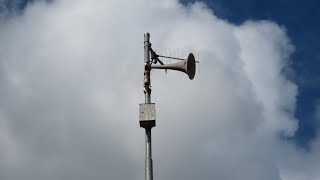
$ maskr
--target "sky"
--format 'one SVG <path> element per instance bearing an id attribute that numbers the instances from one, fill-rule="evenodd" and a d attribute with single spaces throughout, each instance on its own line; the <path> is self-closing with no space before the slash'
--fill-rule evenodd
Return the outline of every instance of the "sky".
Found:
<path id="1" fill-rule="evenodd" d="M 295 0 L 275 0 L 265 1 L 245 0 L 241 1 L 229 0 L 211 0 L 209 1 L 201 1 L 206 3 L 209 8 L 213 10 L 215 15 L 230 22 L 237 24 L 241 24 L 247 20 L 269 20 L 275 22 L 286 29 L 286 32 L 295 48 L 295 52 L 291 56 L 292 63 L 291 65 L 294 71 L 291 77 L 299 87 L 299 93 L 297 99 L 297 107 L 295 115 L 299 118 L 299 123 L 300 127 L 297 132 L 293 140 L 300 145 L 308 146 L 309 141 L 316 137 L 317 128 L 316 128 L 316 119 L 314 115 L 320 94 L 319 95 L 320 79 L 319 81 L 320 73 L 317 66 L 320 63 L 319 48 L 317 41 L 320 31 L 320 26 L 316 23 L 320 15 L 319 11 L 317 9 L 319 2 L 312 0 L 302 2 Z M 185 4 L 191 3 L 195 1 L 189 1 L 181 0 Z"/>
<path id="2" fill-rule="evenodd" d="M 144 130 L 138 126 L 138 105 L 144 101 L 143 86 L 143 33 L 150 32 L 153 49 L 160 54 L 187 57 L 188 52 L 193 52 L 199 60 L 200 71 L 191 82 L 184 73 L 158 70 L 152 70 L 152 102 L 156 102 L 157 116 L 157 125 L 153 130 L 153 145 L 154 179 L 189 180 L 193 179 L 288 180 L 313 180 L 320 179 L 318 168 L 320 164 L 320 139 L 318 134 L 320 117 L 319 80 L 319 52 L 316 43 L 319 26 L 315 23 L 318 16 L 315 2 L 279 1 L 258 2 L 251 0 L 237 2 L 229 0 L 219 1 L 134 0 L 124 3 L 114 0 L 54 0 L 50 1 L 0 0 L 0 179 L 6 180 L 69 179 L 144 179 Z M 175 62 L 164 59 L 168 64 Z"/>

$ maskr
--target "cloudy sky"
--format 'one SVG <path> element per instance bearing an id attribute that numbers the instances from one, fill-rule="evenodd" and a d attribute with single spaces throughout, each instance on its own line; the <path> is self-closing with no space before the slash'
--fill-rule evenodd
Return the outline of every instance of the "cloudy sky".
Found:
<path id="1" fill-rule="evenodd" d="M 115 0 L 33 0 L 0 0 L 0 180 L 83 180 L 87 179 L 140 180 L 144 178 L 144 130 L 138 126 L 138 104 L 144 102 L 143 85 L 143 33 L 150 32 L 152 48 L 160 54 L 185 57 L 192 51 L 200 61 L 200 70 L 191 82 L 184 73 L 169 71 L 167 76 L 164 71 L 156 70 L 152 71 L 152 102 L 156 102 L 157 114 L 157 126 L 153 130 L 154 179 L 191 180 L 195 179 L 248 180 L 320 180 L 320 138 L 318 134 L 320 117 L 319 74 L 318 70 L 319 58 L 315 35 L 319 32 L 319 27 L 313 23 L 319 13 L 311 1 L 300 4 L 296 1 L 272 1 L 261 4 L 255 1 L 247 0 L 240 4 L 231 0 L 221 1 L 138 0 L 123 2 Z M 175 61 L 163 59 L 169 64 Z"/>

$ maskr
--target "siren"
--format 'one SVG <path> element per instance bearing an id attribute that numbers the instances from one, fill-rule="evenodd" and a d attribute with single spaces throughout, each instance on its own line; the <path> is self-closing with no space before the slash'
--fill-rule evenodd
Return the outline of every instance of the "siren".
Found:
<path id="1" fill-rule="evenodd" d="M 156 69 L 175 70 L 183 72 L 187 74 L 190 80 L 191 80 L 194 78 L 196 70 L 196 63 L 194 55 L 191 52 L 188 56 L 187 59 L 183 59 L 170 57 L 166 56 L 161 56 L 156 54 L 152 51 L 151 52 L 152 59 L 154 59 L 156 64 L 157 61 L 159 61 L 160 65 L 153 64 L 151 65 L 151 69 Z M 180 60 L 182 60 L 181 61 L 177 63 L 168 64 L 164 64 L 157 58 L 160 57 L 175 59 Z"/>

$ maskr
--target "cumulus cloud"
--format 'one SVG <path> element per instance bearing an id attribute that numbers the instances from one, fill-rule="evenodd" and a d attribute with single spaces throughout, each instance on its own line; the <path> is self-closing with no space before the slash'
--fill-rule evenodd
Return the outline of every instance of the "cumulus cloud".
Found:
<path id="1" fill-rule="evenodd" d="M 201 70 L 191 82 L 184 73 L 152 71 L 152 101 L 157 103 L 157 126 L 153 131 L 154 179 L 267 179 L 317 179 L 320 175 L 316 173 L 316 168 L 319 163 L 319 142 L 315 141 L 311 152 L 305 152 L 282 137 L 292 137 L 298 127 L 294 115 L 297 91 L 295 83 L 287 79 L 285 74 L 290 56 L 294 48 L 286 34 L 285 29 L 270 21 L 248 21 L 238 26 L 218 18 L 202 2 L 185 6 L 174 0 L 159 1 L 141 0 L 129 2 L 92 0 L 57 0 L 49 3 L 37 1 L 29 5 L 21 15 L 1 21 L 0 30 L 0 159 L 0 178 L 6 180 L 31 179 L 144 179 L 144 131 L 138 127 L 138 104 L 143 102 L 143 32 L 150 31 L 153 48 L 160 53 L 165 47 L 180 48 L 188 52 L 200 52 Z"/>

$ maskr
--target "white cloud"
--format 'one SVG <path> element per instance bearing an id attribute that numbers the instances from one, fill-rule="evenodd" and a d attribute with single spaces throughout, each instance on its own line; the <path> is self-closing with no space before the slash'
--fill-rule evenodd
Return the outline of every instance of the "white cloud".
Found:
<path id="1" fill-rule="evenodd" d="M 198 73 L 193 81 L 189 81 L 186 75 L 179 72 L 172 72 L 152 71 L 152 100 L 157 106 L 157 126 L 153 131 L 154 179 L 161 179 L 291 179 L 295 177 L 299 179 L 317 179 L 316 166 L 319 162 L 318 146 L 316 141 L 312 152 L 302 152 L 299 148 L 280 138 L 280 134 L 291 137 L 297 129 L 297 121 L 294 117 L 297 88 L 295 84 L 287 79 L 284 71 L 293 49 L 284 29 L 271 21 L 247 22 L 238 26 L 217 18 L 203 3 L 196 3 L 185 7 L 174 0 L 160 1 L 140 0 L 124 3 L 119 1 L 81 0 L 58 0 L 51 3 L 37 2 L 29 5 L 24 14 L 1 23 L 0 30 L 0 74 L 1 82 L 0 123 L 1 127 L 0 140 L 0 177 L 5 180 L 26 179 L 142 179 L 144 175 L 144 131 L 138 127 L 138 104 L 143 102 L 143 33 L 147 31 L 151 33 L 151 41 L 154 49 L 160 52 L 166 47 L 183 48 L 185 52 L 200 52 L 201 73 Z"/>

